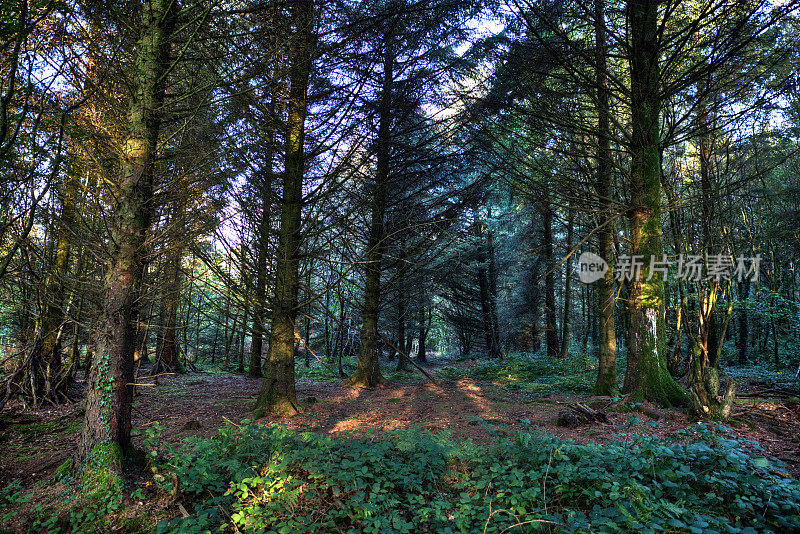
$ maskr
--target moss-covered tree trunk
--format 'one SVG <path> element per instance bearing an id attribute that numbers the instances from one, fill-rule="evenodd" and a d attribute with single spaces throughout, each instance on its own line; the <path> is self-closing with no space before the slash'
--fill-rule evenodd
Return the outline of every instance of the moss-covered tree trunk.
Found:
<path id="1" fill-rule="evenodd" d="M 377 339 L 378 335 L 378 322 L 381 293 L 382 258 L 385 247 L 385 229 L 386 193 L 390 170 L 390 152 L 391 134 L 394 55 L 391 30 L 387 30 L 384 38 L 383 72 L 378 113 L 379 119 L 376 156 L 376 171 L 371 206 L 371 219 L 367 245 L 367 256 L 362 325 L 360 336 L 361 343 L 358 354 L 358 369 L 347 379 L 346 384 L 373 387 L 384 381 L 379 366 Z M 386 21 L 390 26 L 393 21 Z"/>
<path id="2" fill-rule="evenodd" d="M 127 126 L 127 136 L 122 147 L 119 175 L 114 185 L 116 203 L 112 211 L 110 228 L 112 247 L 104 288 L 105 299 L 94 340 L 94 358 L 89 377 L 84 421 L 74 463 L 85 486 L 92 492 L 95 485 L 106 486 L 119 484 L 121 456 L 131 451 L 131 417 L 134 345 L 136 340 L 134 322 L 144 264 L 145 235 L 151 223 L 153 164 L 160 123 L 159 112 L 163 104 L 164 84 L 169 58 L 171 36 L 179 3 L 173 0 L 147 0 L 142 7 L 142 25 L 137 49 Z"/>
<path id="3" fill-rule="evenodd" d="M 295 25 L 291 47 L 289 96 L 286 106 L 288 113 L 287 120 L 286 141 L 275 286 L 268 354 L 264 368 L 262 385 L 254 410 L 257 417 L 269 412 L 297 411 L 297 404 L 295 386 L 295 322 L 298 311 L 299 265 L 301 238 L 302 189 L 305 164 L 304 146 L 308 83 L 312 65 L 312 40 L 314 4 L 312 0 L 298 0 L 294 5 L 293 21 Z"/>
<path id="4" fill-rule="evenodd" d="M 664 279 L 660 272 L 650 272 L 649 265 L 652 257 L 661 262 L 663 253 L 661 215 L 661 166 L 659 140 L 660 132 L 659 42 L 658 21 L 658 2 L 647 0 L 630 0 L 627 4 L 627 13 L 630 50 L 631 103 L 630 178 L 630 204 L 628 212 L 630 231 L 629 256 L 640 256 L 644 263 L 641 275 L 629 281 L 628 314 L 629 318 L 627 367 L 623 391 L 636 400 L 646 399 L 663 405 L 682 404 L 687 400 L 686 392 L 679 387 L 668 372 L 665 355 Z"/>
<path id="5" fill-rule="evenodd" d="M 597 282 L 597 309 L 596 316 L 598 331 L 598 374 L 594 390 L 595 395 L 614 395 L 618 393 L 617 377 L 615 320 L 614 316 L 615 304 L 614 279 L 614 253 L 613 194 L 610 168 L 611 162 L 609 106 L 609 96 L 606 73 L 607 65 L 607 55 L 605 31 L 605 11 L 604 0 L 594 0 L 595 18 L 594 22 L 596 45 L 595 55 L 596 71 L 598 128 L 597 143 L 597 192 L 599 205 L 600 223 L 605 225 L 598 231 L 599 255 L 605 260 L 609 267 L 604 277 Z"/>
<path id="6" fill-rule="evenodd" d="M 692 360 L 689 378 L 689 389 L 692 411 L 697 415 L 716 420 L 725 420 L 729 418 L 735 395 L 736 383 L 730 379 L 724 391 L 721 391 L 719 363 L 722 348 L 721 343 L 733 309 L 731 301 L 728 307 L 722 331 L 718 331 L 715 309 L 720 289 L 719 284 L 701 288 L 700 295 L 700 311 L 697 335 L 690 336 L 692 349 Z"/>

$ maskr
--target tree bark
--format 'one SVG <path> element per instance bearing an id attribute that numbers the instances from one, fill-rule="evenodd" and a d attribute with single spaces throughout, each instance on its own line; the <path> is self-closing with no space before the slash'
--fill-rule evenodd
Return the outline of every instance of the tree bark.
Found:
<path id="1" fill-rule="evenodd" d="M 560 357 L 565 358 L 568 354 L 569 350 L 572 308 L 572 271 L 568 267 L 565 271 L 564 300 L 564 306 L 563 310 L 560 349 Z M 570 208 L 567 219 L 567 252 L 571 251 L 573 243 L 574 227 L 574 213 Z"/>
<path id="2" fill-rule="evenodd" d="M 553 221 L 553 210 L 546 200 L 544 207 L 542 233 L 545 267 L 545 336 L 547 357 L 556 358 L 560 357 L 556 311 L 555 282 L 555 270 L 552 223 Z"/>
<path id="3" fill-rule="evenodd" d="M 256 262 L 256 279 L 253 310 L 253 322 L 250 357 L 248 371 L 248 378 L 258 378 L 262 376 L 262 364 L 263 336 L 265 331 L 266 305 L 267 294 L 266 287 L 266 280 L 268 260 L 268 244 L 271 224 L 270 215 L 272 180 L 272 148 L 267 147 L 267 166 L 263 180 L 261 194 L 262 204 L 261 217 L 259 223 L 258 247 Z"/>
<path id="4" fill-rule="evenodd" d="M 164 86 L 169 58 L 171 37 L 178 8 L 178 1 L 148 0 L 143 5 L 142 33 L 138 42 L 133 91 L 130 101 L 126 139 L 123 146 L 119 177 L 115 187 L 116 203 L 110 228 L 113 248 L 105 281 L 105 301 L 94 346 L 94 359 L 90 374 L 84 421 L 74 464 L 80 474 L 85 487 L 103 492 L 112 484 L 115 491 L 121 490 L 121 456 L 131 452 L 131 415 L 135 327 L 134 323 L 144 265 L 145 235 L 151 224 L 153 165 L 160 124 L 159 111 L 163 104 Z"/>
<path id="5" fill-rule="evenodd" d="M 297 411 L 295 384 L 295 323 L 298 311 L 299 265 L 301 242 L 302 189 L 305 166 L 304 144 L 308 86 L 312 65 L 313 0 L 297 0 L 294 5 L 295 28 L 291 52 L 287 128 L 275 286 L 269 348 L 262 385 L 254 410 L 257 416 L 270 412 Z"/>
<path id="6" fill-rule="evenodd" d="M 162 338 L 156 359 L 156 363 L 153 367 L 152 374 L 157 374 L 162 372 L 173 373 L 183 373 L 184 369 L 180 362 L 177 333 L 177 324 L 179 301 L 182 284 L 181 273 L 181 268 L 182 247 L 173 241 L 174 249 L 172 250 L 166 266 L 167 273 L 166 280 L 166 289 L 163 297 L 164 313 L 162 332 Z"/>
<path id="7" fill-rule="evenodd" d="M 385 32 L 383 62 L 383 75 L 378 113 L 379 119 L 377 142 L 375 185 L 372 193 L 371 220 L 367 246 L 367 258 L 363 313 L 363 321 L 360 335 L 361 343 L 358 354 L 358 369 L 346 381 L 346 385 L 360 385 L 366 387 L 375 387 L 384 381 L 379 365 L 377 341 L 378 321 L 381 292 L 380 284 L 382 256 L 385 249 L 385 226 L 386 192 L 390 171 L 390 157 L 392 110 L 392 103 L 394 87 L 394 67 L 393 30 L 390 26 Z M 392 25 L 394 21 L 388 20 L 387 24 Z"/>
<path id="8" fill-rule="evenodd" d="M 418 336 L 419 336 L 418 342 L 417 361 L 421 363 L 427 363 L 427 336 L 430 328 L 432 311 L 426 311 L 424 308 L 421 313 Z M 426 316 L 428 317 L 427 322 L 426 321 Z"/>
<path id="9" fill-rule="evenodd" d="M 397 347 L 399 352 L 407 355 L 406 332 L 406 320 L 405 316 L 406 310 L 406 304 L 405 289 L 400 281 L 398 288 L 397 323 Z M 407 368 L 407 364 L 406 360 L 402 355 L 398 354 L 397 359 L 396 371 L 405 371 Z"/>
<path id="10" fill-rule="evenodd" d="M 631 395 L 632 400 L 640 401 L 644 399 L 664 405 L 683 404 L 687 401 L 687 395 L 675 382 L 668 371 L 665 356 L 664 281 L 660 272 L 650 272 L 649 262 L 652 257 L 660 261 L 663 253 L 661 219 L 661 207 L 660 114 L 658 4 L 649 0 L 629 0 L 627 4 L 628 29 L 630 42 L 631 110 L 632 133 L 629 148 L 631 156 L 630 183 L 631 204 L 628 211 L 630 230 L 629 256 L 642 256 L 645 266 L 639 278 L 629 281 L 628 314 L 629 318 L 627 367 L 623 391 Z"/>
<path id="11" fill-rule="evenodd" d="M 606 73 L 607 65 L 607 56 L 605 30 L 605 11 L 604 0 L 595 0 L 596 75 L 597 79 L 598 144 L 597 157 L 597 191 L 600 208 L 600 222 L 605 225 L 598 231 L 599 255 L 605 260 L 609 267 L 604 277 L 597 282 L 597 295 L 595 301 L 597 305 L 598 355 L 598 374 L 594 389 L 595 395 L 618 395 L 617 376 L 615 321 L 614 312 L 615 308 L 614 265 L 614 224 L 610 221 L 613 217 L 613 192 L 610 168 L 611 162 L 610 139 L 609 98 Z"/>

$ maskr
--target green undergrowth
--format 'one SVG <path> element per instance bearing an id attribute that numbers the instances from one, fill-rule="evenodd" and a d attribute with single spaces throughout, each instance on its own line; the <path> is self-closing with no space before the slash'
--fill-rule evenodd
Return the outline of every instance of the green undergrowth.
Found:
<path id="1" fill-rule="evenodd" d="M 337 381 L 341 379 L 338 375 L 338 369 L 336 363 L 322 363 L 316 359 L 312 359 L 308 368 L 303 361 L 297 360 L 295 366 L 295 374 L 296 378 L 319 382 L 324 382 Z M 385 379 L 390 382 L 419 380 L 424 379 L 423 375 L 416 370 L 409 364 L 407 370 L 403 371 L 396 371 L 396 360 L 381 359 L 381 365 L 382 373 Z M 356 371 L 356 366 L 349 363 L 343 365 L 343 370 L 347 376 Z"/>
<path id="2" fill-rule="evenodd" d="M 438 369 L 438 376 L 445 380 L 454 380 L 466 378 L 491 381 L 506 385 L 518 384 L 529 392 L 532 396 L 543 395 L 556 392 L 579 393 L 590 393 L 596 379 L 597 359 L 580 354 L 571 353 L 562 359 L 550 358 L 540 352 L 531 354 L 525 353 L 511 353 L 501 360 L 485 359 L 476 359 L 468 364 L 450 365 Z M 625 363 L 618 361 L 618 366 Z"/>
<path id="3" fill-rule="evenodd" d="M 755 364 L 757 365 L 735 366 L 728 366 L 723 371 L 741 385 L 759 384 L 769 388 L 780 389 L 786 391 L 792 391 L 800 393 L 800 380 L 796 373 L 796 369 L 775 370 L 773 366 L 765 364 Z"/>
<path id="4" fill-rule="evenodd" d="M 326 382 L 339 380 L 337 362 L 327 362 L 323 363 L 312 357 L 307 367 L 302 359 L 297 359 L 295 363 L 295 375 L 297 379 L 304 379 L 317 382 Z M 349 364 L 343 365 L 343 371 L 348 375 L 355 371 L 356 367 Z"/>
<path id="5" fill-rule="evenodd" d="M 114 448 L 100 447 L 94 451 L 88 461 L 93 464 L 93 468 L 84 471 L 81 481 L 71 474 L 72 463 L 70 458 L 57 468 L 51 478 L 41 480 L 31 487 L 22 490 L 21 480 L 16 480 L 0 491 L 0 511 L 7 507 L 6 513 L 0 513 L 0 533 L 7 532 L 2 528 L 13 521 L 17 522 L 16 532 L 21 528 L 26 532 L 48 534 L 75 533 L 86 534 L 98 534 L 113 531 L 111 518 L 122 510 L 124 486 L 123 480 L 113 474 L 112 464 L 118 456 Z M 139 520 L 139 527 L 134 530 L 125 529 L 136 521 L 120 520 L 116 522 L 117 530 L 132 532 L 141 531 L 143 522 Z M 55 485 L 58 493 L 50 493 L 46 487 Z"/>
<path id="6" fill-rule="evenodd" d="M 191 516 L 158 523 L 157 532 L 387 532 L 460 532 L 464 533 L 539 532 L 788 532 L 800 526 L 800 486 L 796 480 L 787 478 L 779 461 L 766 458 L 756 443 L 736 441 L 726 428 L 701 424 L 687 431 L 684 444 L 644 436 L 604 445 L 580 445 L 536 431 L 497 435 L 488 447 L 454 440 L 445 434 L 434 435 L 416 428 L 385 433 L 382 438 L 352 436 L 336 438 L 311 432 L 299 432 L 277 425 L 246 424 L 224 428 L 212 438 L 190 438 L 184 445 L 151 452 L 165 492 L 175 474 Z"/>

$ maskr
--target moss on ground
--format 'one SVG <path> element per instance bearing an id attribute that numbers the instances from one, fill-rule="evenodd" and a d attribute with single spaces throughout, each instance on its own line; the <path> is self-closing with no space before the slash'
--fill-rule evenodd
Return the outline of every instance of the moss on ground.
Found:
<path id="1" fill-rule="evenodd" d="M 124 485 L 124 479 L 122 473 L 122 452 L 118 443 L 107 443 L 95 446 L 83 467 L 81 474 L 81 491 L 86 500 L 100 503 L 119 502 L 121 498 Z"/>

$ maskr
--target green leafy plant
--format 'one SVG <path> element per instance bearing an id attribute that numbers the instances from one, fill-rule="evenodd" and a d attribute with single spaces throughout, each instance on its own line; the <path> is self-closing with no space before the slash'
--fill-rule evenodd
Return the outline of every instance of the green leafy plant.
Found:
<path id="1" fill-rule="evenodd" d="M 170 464 L 194 506 L 192 517 L 160 522 L 157 532 L 195 532 L 234 529 L 250 532 L 419 532 L 503 532 L 522 524 L 532 531 L 552 528 L 565 532 L 742 532 L 757 525 L 763 531 L 783 532 L 800 524 L 800 484 L 786 476 L 781 462 L 767 457 L 757 444 L 734 439 L 726 427 L 699 425 L 685 431 L 685 444 L 640 436 L 605 445 L 592 444 L 580 445 L 535 431 L 496 436 L 488 449 L 469 443 L 455 443 L 447 434 L 433 435 L 418 428 L 388 432 L 380 439 L 362 436 L 331 437 L 310 432 L 297 432 L 278 425 L 250 425 L 230 426 L 211 438 L 190 440 L 182 449 L 175 449 Z"/>

